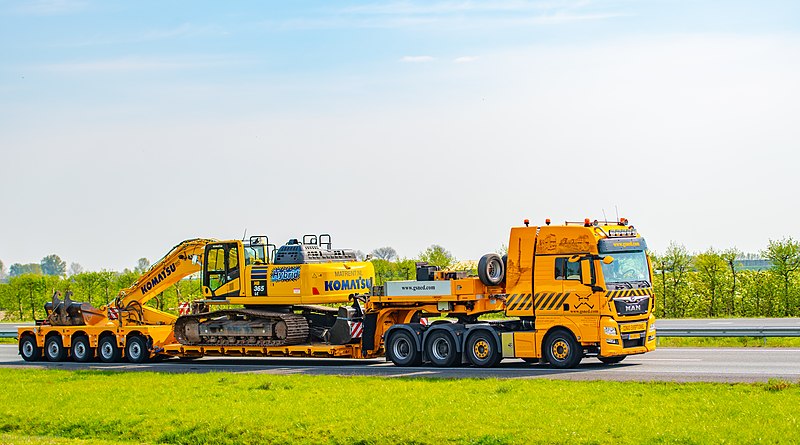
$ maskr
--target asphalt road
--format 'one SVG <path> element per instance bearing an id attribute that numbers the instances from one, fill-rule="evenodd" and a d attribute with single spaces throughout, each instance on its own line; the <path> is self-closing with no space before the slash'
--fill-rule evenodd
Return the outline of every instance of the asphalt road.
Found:
<path id="1" fill-rule="evenodd" d="M 171 372 L 216 372 L 360 376 L 447 378 L 477 378 L 590 380 L 708 382 L 764 382 L 772 378 L 800 382 L 800 349 L 792 348 L 663 348 L 649 354 L 627 357 L 621 364 L 608 366 L 592 358 L 585 358 L 577 369 L 570 370 L 554 370 L 544 365 L 531 365 L 519 360 L 504 360 L 499 367 L 490 369 L 467 367 L 442 368 L 426 367 L 398 368 L 383 360 L 276 358 L 204 358 L 188 361 L 170 359 L 155 363 L 134 365 L 125 363 L 115 364 L 62 362 L 56 363 L 43 362 L 27 363 L 18 356 L 16 345 L 2 344 L 0 348 L 0 367 L 13 368 L 83 369 L 104 370 Z"/>

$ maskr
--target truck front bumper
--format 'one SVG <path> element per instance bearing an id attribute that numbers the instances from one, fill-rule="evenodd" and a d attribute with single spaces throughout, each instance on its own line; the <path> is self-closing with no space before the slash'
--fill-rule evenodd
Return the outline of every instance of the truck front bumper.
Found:
<path id="1" fill-rule="evenodd" d="M 601 334 L 600 351 L 600 356 L 606 357 L 639 354 L 652 351 L 656 349 L 656 340 L 655 317 L 651 315 L 648 319 L 643 320 L 619 323 L 611 317 L 602 317 L 600 325 Z"/>

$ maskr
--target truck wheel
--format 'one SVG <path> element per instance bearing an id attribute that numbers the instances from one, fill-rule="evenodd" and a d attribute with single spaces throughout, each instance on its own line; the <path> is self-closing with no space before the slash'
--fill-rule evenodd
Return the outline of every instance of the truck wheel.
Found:
<path id="1" fill-rule="evenodd" d="M 58 335 L 53 335 L 46 340 L 45 345 L 45 355 L 48 361 L 55 362 L 64 361 L 67 355 L 67 352 L 63 345 L 61 337 Z"/>
<path id="2" fill-rule="evenodd" d="M 387 345 L 387 356 L 394 365 L 403 367 L 412 366 L 420 366 L 422 362 L 421 352 L 417 351 L 415 341 L 409 332 L 403 330 L 399 330 L 392 334 Z"/>
<path id="3" fill-rule="evenodd" d="M 116 344 L 115 338 L 112 336 L 107 336 L 102 338 L 101 338 L 98 344 L 98 356 L 101 361 L 105 363 L 112 363 L 120 361 L 120 350 Z"/>
<path id="4" fill-rule="evenodd" d="M 481 367 L 492 367 L 499 363 L 502 358 L 500 354 L 495 340 L 489 331 L 482 329 L 471 334 L 467 340 L 467 355 L 469 360 L 474 366 Z"/>
<path id="5" fill-rule="evenodd" d="M 81 335 L 76 337 L 72 339 L 71 354 L 74 361 L 79 362 L 87 362 L 94 358 L 94 350 L 90 347 L 90 343 L 88 337 Z"/>
<path id="6" fill-rule="evenodd" d="M 560 329 L 551 333 L 546 339 L 544 349 L 545 356 L 552 367 L 562 369 L 573 368 L 579 364 L 582 358 L 582 349 L 575 339 L 572 334 L 565 330 Z"/>
<path id="7" fill-rule="evenodd" d="M 452 335 L 448 332 L 444 330 L 436 330 L 428 336 L 426 340 L 425 351 L 428 358 L 435 366 L 442 367 L 450 367 L 454 366 L 459 358 L 459 355 L 456 350 L 456 344 Z"/>
<path id="8" fill-rule="evenodd" d="M 487 286 L 496 286 L 502 283 L 505 277 L 505 271 L 504 264 L 500 256 L 494 253 L 484 255 L 479 261 L 478 266 L 478 274 L 481 282 Z"/>
<path id="9" fill-rule="evenodd" d="M 19 347 L 19 353 L 25 361 L 37 361 L 41 359 L 42 355 L 42 349 L 36 344 L 36 339 L 33 335 L 27 334 L 22 336 L 20 340 Z"/>
<path id="10" fill-rule="evenodd" d="M 608 357 L 598 356 L 597 358 L 603 363 L 608 365 L 611 364 L 615 364 L 620 362 L 627 356 L 614 356 Z"/>
<path id="11" fill-rule="evenodd" d="M 143 363 L 148 361 L 150 353 L 147 343 L 144 337 L 138 335 L 134 335 L 129 338 L 126 345 L 125 354 L 129 362 L 134 363 Z"/>

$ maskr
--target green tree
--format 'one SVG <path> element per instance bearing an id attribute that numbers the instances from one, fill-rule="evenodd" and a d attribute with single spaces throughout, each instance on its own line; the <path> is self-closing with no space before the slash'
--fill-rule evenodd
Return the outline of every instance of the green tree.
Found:
<path id="1" fill-rule="evenodd" d="M 139 274 L 143 274 L 148 270 L 149 270 L 151 265 L 148 259 L 143 257 L 137 261 L 137 265 L 134 269 L 134 273 L 135 272 Z"/>
<path id="2" fill-rule="evenodd" d="M 12 277 L 20 276 L 24 274 L 30 274 L 41 275 L 42 273 L 41 264 L 32 263 L 26 264 L 15 263 L 10 266 L 9 271 L 9 276 Z"/>
<path id="3" fill-rule="evenodd" d="M 395 249 L 391 247 L 385 246 L 387 247 L 381 247 L 374 249 L 371 253 L 372 258 L 385 260 L 390 262 L 398 260 L 398 255 Z"/>
<path id="4" fill-rule="evenodd" d="M 707 304 L 707 315 L 711 317 L 717 316 L 717 304 L 722 288 L 724 281 L 724 275 L 727 266 L 721 255 L 712 248 L 705 252 L 697 255 L 693 258 L 693 264 L 697 271 L 696 277 L 701 295 L 706 298 L 698 305 L 699 309 Z"/>
<path id="5" fill-rule="evenodd" d="M 654 286 L 661 294 L 662 304 L 656 306 L 660 316 L 669 317 L 681 317 L 685 315 L 689 301 L 688 275 L 691 264 L 691 257 L 684 246 L 671 242 L 663 255 L 652 254 L 653 261 L 656 274 L 656 282 Z"/>
<path id="6" fill-rule="evenodd" d="M 456 260 L 452 253 L 447 250 L 442 246 L 434 244 L 429 247 L 419 255 L 421 261 L 426 262 L 431 265 L 438 266 L 444 270 L 456 262 Z"/>
<path id="7" fill-rule="evenodd" d="M 73 276 L 82 273 L 84 269 L 83 268 L 79 263 L 75 262 L 71 263 L 69 267 L 68 274 L 69 276 Z"/>
<path id="8" fill-rule="evenodd" d="M 4 281 L 6 277 L 6 275 L 5 266 L 1 259 L 0 262 L 0 281 Z"/>
<path id="9" fill-rule="evenodd" d="M 767 249 L 762 252 L 762 256 L 772 262 L 773 267 L 770 269 L 773 274 L 780 279 L 783 286 L 783 316 L 793 316 L 797 311 L 796 305 L 792 305 L 792 298 L 790 292 L 790 284 L 793 276 L 800 267 L 800 243 L 789 237 L 779 241 L 770 240 Z"/>
<path id="10" fill-rule="evenodd" d="M 64 262 L 59 256 L 55 254 L 51 254 L 43 258 L 40 263 L 42 272 L 43 274 L 53 276 L 65 276 L 67 267 L 65 260 Z"/>
<path id="11" fill-rule="evenodd" d="M 742 254 L 737 248 L 731 248 L 724 251 L 720 254 L 721 257 L 728 267 L 731 278 L 731 289 L 727 299 L 727 309 L 729 314 L 733 316 L 737 316 L 737 307 L 736 303 L 737 295 L 737 276 L 736 261 Z"/>

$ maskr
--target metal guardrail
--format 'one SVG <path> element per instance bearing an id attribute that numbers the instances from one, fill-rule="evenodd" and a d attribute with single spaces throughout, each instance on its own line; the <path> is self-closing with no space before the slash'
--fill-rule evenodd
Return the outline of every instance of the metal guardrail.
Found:
<path id="1" fill-rule="evenodd" d="M 12 333 L 12 331 L 0 331 L 0 338 L 17 338 L 17 332 L 15 329 Z"/>
<path id="2" fill-rule="evenodd" d="M 740 327 L 736 328 L 730 327 L 716 327 L 710 328 L 706 327 L 700 328 L 657 328 L 657 336 L 664 337 L 754 337 L 758 338 L 777 337 L 800 337 L 800 328 L 784 327 Z"/>

